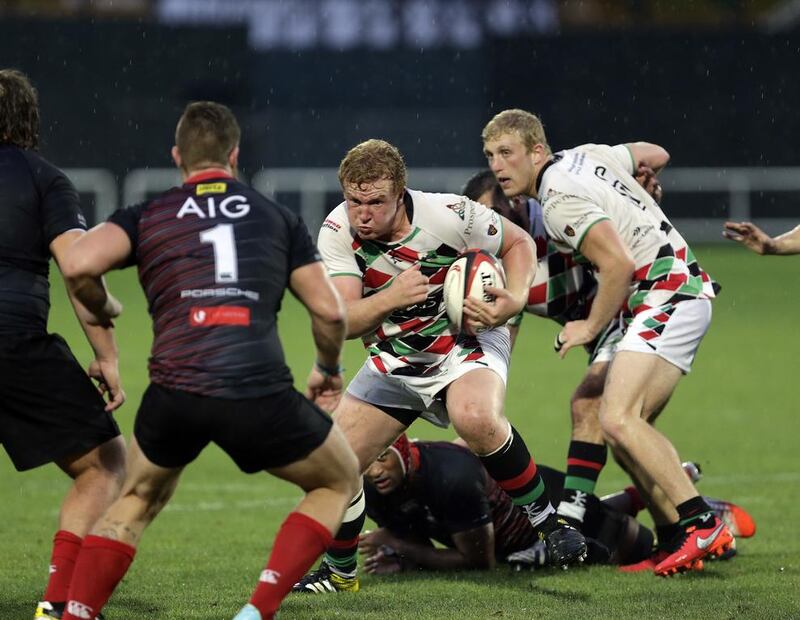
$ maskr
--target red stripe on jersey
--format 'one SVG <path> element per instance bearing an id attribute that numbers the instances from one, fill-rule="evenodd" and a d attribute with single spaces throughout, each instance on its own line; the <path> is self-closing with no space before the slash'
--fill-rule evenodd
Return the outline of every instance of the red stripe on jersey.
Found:
<path id="1" fill-rule="evenodd" d="M 647 341 L 658 337 L 659 336 L 658 332 L 657 332 L 653 330 L 646 330 L 648 331 L 640 332 L 638 335 L 643 339 Z"/>
<path id="2" fill-rule="evenodd" d="M 418 252 L 409 248 L 405 246 L 401 246 L 401 247 L 390 250 L 386 253 L 390 256 L 394 258 L 398 258 L 407 262 L 415 263 L 419 261 L 420 257 Z"/>
<path id="3" fill-rule="evenodd" d="M 465 357 L 464 361 L 472 361 L 477 360 L 483 357 L 484 355 L 482 351 L 473 351 Z"/>
<path id="4" fill-rule="evenodd" d="M 192 327 L 203 327 L 221 325 L 249 326 L 251 316 L 250 309 L 246 307 L 236 306 L 218 306 L 214 307 L 191 307 L 189 314 L 189 322 Z"/>
<path id="5" fill-rule="evenodd" d="M 391 279 L 391 275 L 379 271 L 368 267 L 363 276 L 363 284 L 365 287 L 374 289 L 379 288 Z"/>
<path id="6" fill-rule="evenodd" d="M 572 466 L 572 465 L 589 468 L 598 471 L 602 470 L 604 464 L 577 458 L 568 458 L 567 461 L 568 466 Z"/>
<path id="7" fill-rule="evenodd" d="M 447 354 L 452 348 L 456 339 L 452 336 L 441 336 L 436 338 L 430 347 L 424 350 L 426 352 L 441 354 Z"/>
<path id="8" fill-rule="evenodd" d="M 670 316 L 669 314 L 663 312 L 651 318 L 661 323 L 665 323 L 669 320 Z"/>
<path id="9" fill-rule="evenodd" d="M 428 282 L 430 285 L 434 285 L 443 284 L 447 273 L 447 268 L 442 268 L 430 276 Z"/>
<path id="10" fill-rule="evenodd" d="M 685 248 L 681 248 L 676 251 L 676 258 L 677 258 L 685 262 L 687 253 L 687 248 L 683 247 Z"/>
<path id="11" fill-rule="evenodd" d="M 547 283 L 543 283 L 533 287 L 530 289 L 528 299 L 528 305 L 542 304 L 547 301 Z"/>
<path id="12" fill-rule="evenodd" d="M 398 324 L 398 326 L 402 332 L 415 329 L 425 323 L 429 319 L 415 318 Z"/>
<path id="13" fill-rule="evenodd" d="M 379 356 L 373 355 L 371 358 L 372 362 L 381 373 L 388 374 L 387 368 Z"/>
<path id="14" fill-rule="evenodd" d="M 534 478 L 537 472 L 537 468 L 535 463 L 532 458 L 524 471 L 516 477 L 502 481 L 498 481 L 499 486 L 506 491 L 512 491 L 520 488 L 529 483 L 532 478 Z"/>

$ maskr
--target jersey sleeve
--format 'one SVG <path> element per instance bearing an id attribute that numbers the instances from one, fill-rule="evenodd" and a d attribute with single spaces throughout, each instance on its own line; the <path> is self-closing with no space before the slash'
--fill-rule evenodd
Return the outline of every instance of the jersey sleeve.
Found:
<path id="1" fill-rule="evenodd" d="M 553 239 L 578 251 L 588 231 L 597 223 L 610 218 L 599 206 L 584 198 L 561 194 L 548 199 L 543 209 L 544 222 L 548 235 Z"/>
<path id="2" fill-rule="evenodd" d="M 496 212 L 479 203 L 469 200 L 465 198 L 465 215 L 463 234 L 468 248 L 479 248 L 488 251 L 495 256 L 499 256 L 503 237 L 503 224 L 501 216 Z"/>
<path id="3" fill-rule="evenodd" d="M 145 202 L 140 204 L 121 208 L 110 215 L 107 221 L 116 225 L 122 228 L 129 238 L 131 245 L 131 252 L 124 266 L 129 266 L 135 264 L 136 260 L 139 237 L 139 221 L 145 206 Z"/>
<path id="4" fill-rule="evenodd" d="M 356 260 L 349 234 L 349 227 L 334 217 L 335 211 L 324 221 L 319 233 L 318 244 L 319 251 L 329 275 L 334 276 L 349 275 L 360 278 L 363 276 Z"/>
<path id="5" fill-rule="evenodd" d="M 637 166 L 630 148 L 627 144 L 620 144 L 612 146 L 601 144 L 585 144 L 576 149 L 589 152 L 593 158 L 610 162 L 621 168 L 630 175 L 634 176 Z"/>
<path id="6" fill-rule="evenodd" d="M 322 259 L 313 242 L 306 226 L 302 218 L 298 217 L 291 224 L 290 236 L 291 244 L 290 248 L 289 267 L 290 272 L 305 265 L 316 262 Z"/>
<path id="7" fill-rule="evenodd" d="M 43 216 L 45 238 L 48 245 L 57 237 L 66 231 L 76 229 L 87 230 L 86 220 L 81 210 L 79 196 L 74 186 L 64 174 L 53 167 L 53 171 L 47 170 L 42 172 L 50 178 L 42 179 L 46 184 L 42 191 L 41 211 Z"/>

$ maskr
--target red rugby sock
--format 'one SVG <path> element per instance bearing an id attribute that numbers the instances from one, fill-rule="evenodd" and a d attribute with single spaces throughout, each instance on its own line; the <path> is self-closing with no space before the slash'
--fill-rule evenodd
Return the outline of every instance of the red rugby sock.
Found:
<path id="1" fill-rule="evenodd" d="M 129 545 L 102 537 L 90 535 L 85 538 L 76 563 L 74 573 L 67 600 L 67 607 L 62 620 L 82 620 L 86 618 L 95 618 L 109 599 L 115 588 L 127 571 L 136 554 L 136 549 Z"/>
<path id="2" fill-rule="evenodd" d="M 323 525 L 310 517 L 298 512 L 292 512 L 282 525 L 275 540 L 269 561 L 259 580 L 259 583 L 250 600 L 251 604 L 258 608 L 264 618 L 271 618 L 295 583 L 304 575 L 332 540 L 332 535 Z"/>
<path id="3" fill-rule="evenodd" d="M 81 548 L 82 538 L 66 530 L 60 530 L 54 535 L 49 571 L 49 580 L 44 595 L 43 600 L 51 602 L 62 602 L 66 601 L 76 561 Z"/>

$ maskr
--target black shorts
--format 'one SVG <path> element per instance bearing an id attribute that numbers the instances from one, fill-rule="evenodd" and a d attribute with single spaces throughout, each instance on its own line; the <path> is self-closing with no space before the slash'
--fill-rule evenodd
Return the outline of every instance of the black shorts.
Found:
<path id="1" fill-rule="evenodd" d="M 134 425 L 134 435 L 145 456 L 156 465 L 167 468 L 183 467 L 195 459 L 210 442 L 214 442 L 229 455 L 242 471 L 250 473 L 291 464 L 305 457 L 325 441 L 332 426 L 331 418 L 291 387 L 280 392 L 259 398 L 238 400 L 204 396 L 151 383 L 144 394 Z"/>
<path id="2" fill-rule="evenodd" d="M 23 471 L 70 456 L 83 454 L 119 435 L 119 429 L 113 417 L 104 410 L 105 404 L 93 383 L 72 354 L 64 340 L 57 334 L 44 334 L 0 337 L 0 439 L 17 470 Z"/>

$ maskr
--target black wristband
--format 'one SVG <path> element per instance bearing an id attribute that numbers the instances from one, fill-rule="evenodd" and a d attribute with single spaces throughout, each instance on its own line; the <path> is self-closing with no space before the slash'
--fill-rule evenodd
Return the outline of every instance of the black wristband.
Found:
<path id="1" fill-rule="evenodd" d="M 335 376 L 340 375 L 344 372 L 344 368 L 340 365 L 337 364 L 335 367 L 330 367 L 323 365 L 319 360 L 315 360 L 315 365 L 316 369 L 321 373 L 326 376 Z"/>

